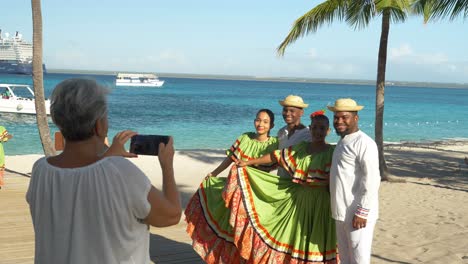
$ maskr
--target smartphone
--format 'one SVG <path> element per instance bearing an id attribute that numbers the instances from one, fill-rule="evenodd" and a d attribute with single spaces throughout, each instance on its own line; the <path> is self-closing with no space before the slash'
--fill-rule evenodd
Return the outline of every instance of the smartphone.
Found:
<path id="1" fill-rule="evenodd" d="M 148 155 L 153 155 L 157 156 L 158 155 L 159 145 L 161 143 L 167 144 L 169 141 L 170 136 L 162 135 L 136 135 L 131 138 L 130 147 L 130 152 L 135 154 Z"/>

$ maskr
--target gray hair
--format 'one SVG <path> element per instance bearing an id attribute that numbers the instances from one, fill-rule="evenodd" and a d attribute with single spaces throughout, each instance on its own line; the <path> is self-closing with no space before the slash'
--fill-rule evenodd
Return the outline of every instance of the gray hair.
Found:
<path id="1" fill-rule="evenodd" d="M 65 80 L 59 83 L 55 88 L 51 96 L 51 104 L 50 111 L 53 122 L 57 125 L 66 140 L 77 141 L 85 140 L 94 136 L 94 129 L 96 122 L 107 114 L 107 105 L 106 96 L 110 91 L 106 88 L 98 84 L 95 80 L 74 78 Z"/>

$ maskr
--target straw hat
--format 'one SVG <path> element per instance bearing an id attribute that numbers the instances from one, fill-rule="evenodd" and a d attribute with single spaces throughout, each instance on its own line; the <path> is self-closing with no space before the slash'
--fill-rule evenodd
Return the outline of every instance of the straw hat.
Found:
<path id="1" fill-rule="evenodd" d="M 289 95 L 283 100 L 279 101 L 279 104 L 286 107 L 287 106 L 289 106 L 301 108 L 307 108 L 309 104 L 305 104 L 303 100 L 300 96 L 293 95 Z"/>
<path id="2" fill-rule="evenodd" d="M 344 111 L 347 112 L 359 111 L 365 107 L 363 106 L 357 105 L 356 101 L 350 98 L 341 98 L 337 100 L 336 100 L 334 106 L 327 106 L 328 109 L 334 112 Z"/>

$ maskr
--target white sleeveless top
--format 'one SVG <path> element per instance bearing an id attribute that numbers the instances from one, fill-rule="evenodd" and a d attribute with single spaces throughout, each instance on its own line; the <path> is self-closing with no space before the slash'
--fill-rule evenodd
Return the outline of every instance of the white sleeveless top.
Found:
<path id="1" fill-rule="evenodd" d="M 26 199 L 29 204 L 35 232 L 35 263 L 150 263 L 149 254 L 149 230 L 146 224 L 141 223 L 141 219 L 146 218 L 150 211 L 151 207 L 147 199 L 151 186 L 149 179 L 134 164 L 122 157 L 108 157 L 84 167 L 70 169 L 66 168 L 60 168 L 50 165 L 44 157 L 34 164 Z"/>

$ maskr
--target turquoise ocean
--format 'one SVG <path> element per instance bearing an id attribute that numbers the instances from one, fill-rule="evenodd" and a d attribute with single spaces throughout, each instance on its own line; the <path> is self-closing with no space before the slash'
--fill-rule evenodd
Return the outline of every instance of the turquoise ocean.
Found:
<path id="1" fill-rule="evenodd" d="M 375 85 L 333 84 L 288 82 L 176 78 L 160 78 L 166 82 L 162 88 L 123 87 L 114 87 L 115 77 L 111 75 L 55 74 L 44 75 L 45 94 L 48 98 L 56 84 L 65 79 L 75 77 L 91 78 L 110 88 L 111 92 L 108 97 L 109 109 L 109 137 L 112 138 L 119 130 L 132 129 L 141 134 L 154 134 L 173 135 L 176 150 L 203 149 L 227 149 L 242 132 L 254 131 L 253 122 L 256 112 L 262 108 L 269 108 L 277 115 L 273 135 L 284 125 L 278 101 L 290 94 L 300 95 L 309 105 L 303 118 L 303 123 L 309 124 L 309 114 L 334 103 L 337 98 L 350 97 L 366 107 L 360 113 L 360 129 L 374 137 L 375 97 Z M 385 90 L 384 141 L 398 143 L 406 141 L 421 142 L 447 140 L 468 140 L 468 89 L 457 89 L 430 87 L 387 86 Z M 4 145 L 6 155 L 41 154 L 42 150 L 36 125 L 35 115 L 0 114 L 0 125 L 4 125 L 14 138 Z M 0 75 L 0 83 L 32 84 L 31 76 L 11 75 Z M 338 137 L 332 132 L 328 138 L 328 142 L 338 142 Z M 50 125 L 52 133 L 58 130 L 50 120 Z M 332 112 L 327 112 L 328 117 L 332 117 Z"/>

